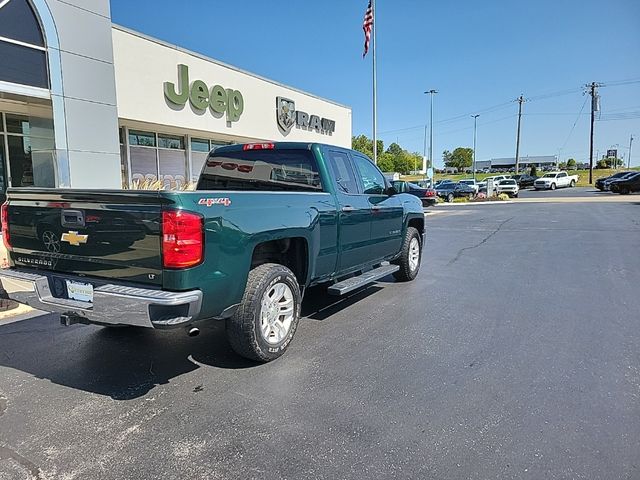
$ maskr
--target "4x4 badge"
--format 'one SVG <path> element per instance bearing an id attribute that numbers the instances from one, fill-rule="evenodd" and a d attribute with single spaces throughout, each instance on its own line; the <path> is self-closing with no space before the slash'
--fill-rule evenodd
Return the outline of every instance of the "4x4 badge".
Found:
<path id="1" fill-rule="evenodd" d="M 80 234 L 76 231 L 70 231 L 67 233 L 63 233 L 61 237 L 61 241 L 67 242 L 71 245 L 76 246 L 87 243 L 88 235 Z"/>

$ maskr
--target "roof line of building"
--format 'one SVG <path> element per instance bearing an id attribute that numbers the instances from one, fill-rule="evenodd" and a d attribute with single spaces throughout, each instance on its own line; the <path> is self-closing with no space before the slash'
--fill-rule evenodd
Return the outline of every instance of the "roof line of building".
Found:
<path id="1" fill-rule="evenodd" d="M 351 107 L 319 96 L 294 87 L 292 87 L 276 81 L 239 68 L 225 63 L 207 56 L 184 48 L 131 29 L 118 24 L 112 23 L 113 28 L 139 37 L 141 38 L 195 57 L 229 69 L 270 83 L 280 87 L 285 88 L 334 105 L 351 110 Z"/>

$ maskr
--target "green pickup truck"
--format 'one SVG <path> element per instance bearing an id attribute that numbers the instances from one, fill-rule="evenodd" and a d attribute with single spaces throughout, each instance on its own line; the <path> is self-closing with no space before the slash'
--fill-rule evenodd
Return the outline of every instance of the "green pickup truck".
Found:
<path id="1" fill-rule="evenodd" d="M 413 280 L 418 273 L 425 234 L 424 215 L 420 200 L 412 195 L 397 193 L 370 159 L 358 152 L 328 145 L 284 142 L 222 146 L 210 152 L 194 191 L 94 190 L 24 188 L 9 189 L 2 210 L 2 234 L 9 252 L 10 268 L 0 271 L 0 279 L 8 297 L 41 310 L 60 313 L 61 322 L 67 326 L 75 323 L 162 328 L 185 327 L 192 336 L 198 333 L 197 322 L 208 319 L 225 320 L 228 339 L 237 354 L 259 361 L 269 361 L 281 355 L 290 343 L 299 321 L 303 293 L 308 286 L 325 285 L 329 294 L 341 295 L 391 274 L 399 281 Z"/>

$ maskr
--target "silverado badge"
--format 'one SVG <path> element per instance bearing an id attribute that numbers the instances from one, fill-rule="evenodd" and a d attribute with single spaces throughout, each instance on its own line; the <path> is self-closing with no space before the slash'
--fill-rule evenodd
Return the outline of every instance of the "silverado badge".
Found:
<path id="1" fill-rule="evenodd" d="M 78 231 L 71 231 L 62 234 L 61 241 L 67 242 L 71 245 L 76 246 L 87 243 L 88 235 L 78 234 Z"/>

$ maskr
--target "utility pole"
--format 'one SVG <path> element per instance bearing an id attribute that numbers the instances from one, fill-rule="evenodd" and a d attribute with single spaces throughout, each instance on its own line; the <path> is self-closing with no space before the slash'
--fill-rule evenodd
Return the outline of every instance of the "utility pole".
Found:
<path id="1" fill-rule="evenodd" d="M 593 82 L 584 86 L 588 89 L 588 91 L 592 98 L 591 105 L 590 149 L 590 161 L 589 180 L 589 184 L 593 184 L 593 154 L 594 138 L 594 134 L 595 112 L 599 110 L 599 97 L 597 92 L 597 88 L 602 85 L 595 82 Z"/>
<path id="2" fill-rule="evenodd" d="M 632 142 L 634 138 L 633 135 L 630 135 L 629 149 L 628 158 L 628 169 L 630 169 L 631 160 Z"/>
<path id="3" fill-rule="evenodd" d="M 518 174 L 519 172 L 519 158 L 520 136 L 521 122 L 522 108 L 522 104 L 526 101 L 521 93 L 519 98 L 515 100 L 519 103 L 518 117 L 517 128 L 516 152 L 515 165 L 515 173 Z"/>
<path id="4" fill-rule="evenodd" d="M 434 94 L 439 93 L 434 89 L 432 89 L 423 93 L 430 94 L 430 133 L 429 156 L 429 160 L 427 166 L 432 168 L 434 164 L 433 159 L 433 98 Z"/>
<path id="5" fill-rule="evenodd" d="M 473 147 L 473 165 L 472 163 L 473 176 L 474 182 L 476 179 L 476 147 L 477 125 L 477 118 L 481 115 L 477 114 L 470 117 L 474 118 L 474 126 Z"/>

